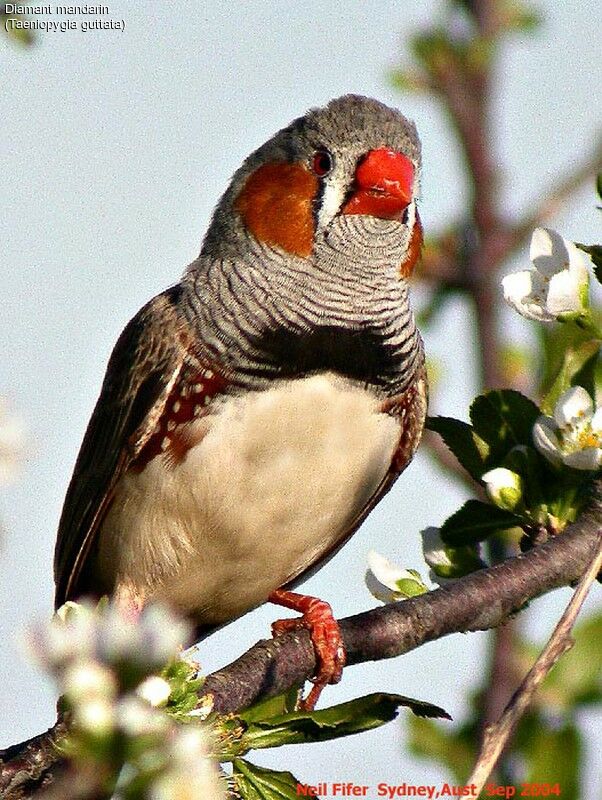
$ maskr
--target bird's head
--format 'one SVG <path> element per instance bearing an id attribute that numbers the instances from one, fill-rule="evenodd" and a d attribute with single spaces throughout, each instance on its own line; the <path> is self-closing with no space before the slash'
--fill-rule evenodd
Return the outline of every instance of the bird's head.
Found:
<path id="1" fill-rule="evenodd" d="M 311 110 L 280 131 L 248 157 L 236 174 L 216 210 L 205 246 L 214 247 L 217 242 L 240 250 L 248 241 L 292 259 L 331 258 L 337 254 L 347 258 L 366 258 L 378 263 L 395 260 L 404 276 L 409 274 L 419 255 L 422 237 L 416 204 L 420 167 L 420 144 L 414 124 L 397 111 L 369 98 L 348 95 L 331 101 L 326 107 Z"/>

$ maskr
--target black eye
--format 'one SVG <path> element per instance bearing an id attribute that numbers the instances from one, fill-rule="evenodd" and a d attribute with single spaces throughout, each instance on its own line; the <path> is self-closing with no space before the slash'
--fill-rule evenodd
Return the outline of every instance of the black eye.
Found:
<path id="1" fill-rule="evenodd" d="M 315 174 L 320 177 L 326 176 L 333 168 L 333 156 L 326 150 L 319 150 L 313 155 L 312 167 Z"/>

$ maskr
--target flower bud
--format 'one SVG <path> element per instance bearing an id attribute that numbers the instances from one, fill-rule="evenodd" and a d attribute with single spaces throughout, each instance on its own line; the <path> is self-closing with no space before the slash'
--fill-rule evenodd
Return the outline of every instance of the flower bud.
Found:
<path id="1" fill-rule="evenodd" d="M 166 705 L 171 692 L 170 684 L 164 679 L 158 676 L 150 676 L 141 683 L 136 690 L 136 694 L 141 698 L 145 700 L 153 707 L 162 707 Z"/>
<path id="2" fill-rule="evenodd" d="M 368 563 L 369 567 L 365 579 L 367 586 L 372 595 L 383 602 L 392 602 L 425 593 L 427 589 L 417 571 L 400 567 L 372 549 L 368 554 Z"/>
<path id="3" fill-rule="evenodd" d="M 113 705 L 108 699 L 100 697 L 94 697 L 76 705 L 73 712 L 73 716 L 74 726 L 79 730 L 97 737 L 105 737 L 113 732 L 115 720 L 115 714 Z"/>
<path id="4" fill-rule="evenodd" d="M 500 508 L 507 511 L 514 511 L 520 506 L 523 496 L 523 482 L 521 476 L 509 469 L 503 467 L 499 467 L 489 471 L 482 475 L 482 480 L 485 484 L 486 491 L 493 503 Z"/>
<path id="5" fill-rule="evenodd" d="M 109 699 L 115 696 L 117 688 L 115 677 L 111 670 L 97 662 L 85 660 L 87 661 L 77 661 L 68 665 L 63 672 L 62 681 L 63 691 L 71 703 L 75 704 L 87 698 L 104 698 Z"/>

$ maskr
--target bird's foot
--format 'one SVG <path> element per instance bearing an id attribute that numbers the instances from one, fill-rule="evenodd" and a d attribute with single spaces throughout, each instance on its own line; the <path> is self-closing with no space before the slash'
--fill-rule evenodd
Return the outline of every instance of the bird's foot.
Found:
<path id="1" fill-rule="evenodd" d="M 278 589 L 270 594 L 268 601 L 302 613 L 302 617 L 298 618 L 277 620 L 272 625 L 272 635 L 277 636 L 294 630 L 308 629 L 314 646 L 318 667 L 316 675 L 311 679 L 314 685 L 306 698 L 300 700 L 298 704 L 299 710 L 307 711 L 313 710 L 325 685 L 340 682 L 345 664 L 346 655 L 339 626 L 328 603 L 317 598 L 289 591 Z"/>

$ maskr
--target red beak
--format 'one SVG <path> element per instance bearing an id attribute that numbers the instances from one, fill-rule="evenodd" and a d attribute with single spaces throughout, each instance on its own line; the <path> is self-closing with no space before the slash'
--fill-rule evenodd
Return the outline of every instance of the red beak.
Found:
<path id="1" fill-rule="evenodd" d="M 354 214 L 369 215 L 384 219 L 402 219 L 403 213 L 411 201 L 414 178 L 414 165 L 405 155 L 387 148 L 380 148 L 367 153 L 357 167 L 352 195 L 341 210 L 345 214 Z"/>

